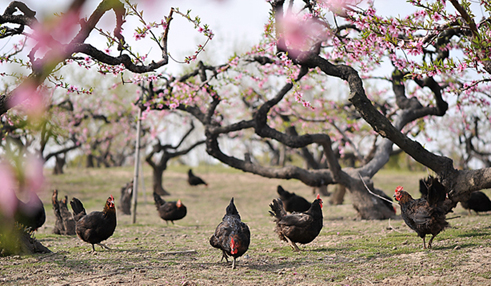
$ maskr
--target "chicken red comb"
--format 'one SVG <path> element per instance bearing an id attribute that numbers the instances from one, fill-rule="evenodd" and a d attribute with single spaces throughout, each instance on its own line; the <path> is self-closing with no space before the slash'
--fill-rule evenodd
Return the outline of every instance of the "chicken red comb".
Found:
<path id="1" fill-rule="evenodd" d="M 318 193 L 316 199 L 318 199 L 319 201 L 320 197 L 320 193 L 319 195 Z"/>
<path id="2" fill-rule="evenodd" d="M 396 186 L 395 192 L 398 193 L 398 192 L 403 190 L 403 187 L 402 186 L 398 186 L 397 188 Z"/>
<path id="3" fill-rule="evenodd" d="M 108 206 L 110 207 L 108 208 L 114 208 L 114 198 L 111 194 L 110 197 L 107 199 L 106 204 Z"/>

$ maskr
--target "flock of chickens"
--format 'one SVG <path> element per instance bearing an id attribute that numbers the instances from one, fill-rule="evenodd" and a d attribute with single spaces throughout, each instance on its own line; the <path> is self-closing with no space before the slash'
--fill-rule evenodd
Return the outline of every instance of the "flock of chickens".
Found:
<path id="1" fill-rule="evenodd" d="M 406 224 L 423 239 L 423 248 L 427 248 L 425 239 L 426 235 L 432 235 L 428 243 L 428 248 L 432 248 L 432 242 L 436 235 L 449 226 L 445 216 L 456 205 L 448 198 L 447 189 L 435 178 L 431 176 L 420 181 L 421 198 L 415 199 L 400 186 L 395 189 L 394 197 L 401 207 L 401 215 Z M 295 252 L 300 250 L 296 243 L 307 244 L 314 240 L 319 234 L 323 226 L 322 200 L 319 195 L 312 203 L 294 193 L 289 192 L 278 186 L 277 191 L 279 198 L 273 200 L 270 205 L 270 215 L 274 217 L 276 225 L 275 230 L 281 240 L 286 241 Z M 76 233 L 80 239 L 91 244 L 94 252 L 96 244 L 106 248 L 101 242 L 111 237 L 115 230 L 117 223 L 114 199 L 111 195 L 107 200 L 102 211 L 94 211 L 87 214 L 82 202 L 75 197 L 70 202 L 76 227 Z M 223 258 L 228 262 L 228 257 L 233 257 L 232 268 L 235 268 L 237 258 L 241 256 L 247 251 L 250 244 L 250 231 L 248 226 L 242 221 L 232 198 L 226 209 L 225 214 L 209 241 L 210 245 L 221 250 Z M 18 222 L 34 231 L 45 223 L 46 215 L 41 201 L 36 195 L 34 199 L 26 204 L 20 201 L 15 218 Z M 181 200 L 165 202 L 158 194 L 153 193 L 155 204 L 160 217 L 168 223 L 184 218 L 188 212 Z M 473 210 L 477 213 L 491 210 L 491 201 L 483 192 L 474 192 L 468 201 L 462 202 L 462 206 L 469 211 Z M 202 179 L 194 175 L 190 169 L 188 173 L 188 183 L 193 186 L 202 184 L 208 186 Z M 391 200 L 384 193 L 385 200 Z M 393 208 L 391 204 L 387 206 Z"/>

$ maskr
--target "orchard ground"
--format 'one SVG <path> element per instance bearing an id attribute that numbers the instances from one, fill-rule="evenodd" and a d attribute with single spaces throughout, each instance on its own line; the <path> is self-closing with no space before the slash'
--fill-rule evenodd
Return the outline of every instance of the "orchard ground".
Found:
<path id="1" fill-rule="evenodd" d="M 59 198 L 67 195 L 69 199 L 76 197 L 82 200 L 88 212 L 101 209 L 110 193 L 119 201 L 121 187 L 132 178 L 132 168 L 90 169 L 68 169 L 64 175 L 54 176 L 47 174 L 47 187 L 41 197 L 45 205 L 48 220 L 34 236 L 51 250 L 51 254 L 27 256 L 15 256 L 0 258 L 0 282 L 4 285 L 373 285 L 491 285 L 491 213 L 470 216 L 460 205 L 449 215 L 452 228 L 446 230 L 435 238 L 432 250 L 422 250 L 422 240 L 403 223 L 397 206 L 398 219 L 379 221 L 359 220 L 347 194 L 344 205 L 334 206 L 324 204 L 324 227 L 318 237 L 311 243 L 300 247 L 303 251 L 296 253 L 274 233 L 274 223 L 268 213 L 270 201 L 276 197 L 277 184 L 312 201 L 315 196 L 311 189 L 294 180 L 286 181 L 264 178 L 221 167 L 202 166 L 193 170 L 207 182 L 209 187 L 189 187 L 186 181 L 187 167 L 171 167 L 164 175 L 164 188 L 172 194 L 166 200 L 181 199 L 188 209 L 188 215 L 174 225 L 168 225 L 158 217 L 151 195 L 150 169 L 144 169 L 146 195 L 141 191 L 138 198 L 137 221 L 134 225 L 130 216 L 118 213 L 118 225 L 113 236 L 105 242 L 112 250 L 106 250 L 96 246 L 96 252 L 91 252 L 91 245 L 83 242 L 77 236 L 61 236 L 52 234 L 54 218 L 51 202 L 52 189 L 59 189 Z M 237 269 L 232 270 L 230 263 L 220 262 L 221 252 L 211 247 L 208 241 L 224 214 L 231 197 L 235 197 L 235 202 L 243 221 L 249 225 L 252 234 L 250 248 L 244 256 L 238 259 Z M 383 189 L 390 197 L 398 184 L 418 198 L 418 180 L 428 174 L 399 171 L 382 171 L 374 177 L 375 187 Z"/>

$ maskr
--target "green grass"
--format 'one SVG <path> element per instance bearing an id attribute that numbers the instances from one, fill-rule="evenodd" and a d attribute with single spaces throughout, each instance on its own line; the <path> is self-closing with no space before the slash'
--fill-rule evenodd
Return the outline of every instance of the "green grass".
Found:
<path id="1" fill-rule="evenodd" d="M 187 282 L 191 285 L 327 285 L 368 285 L 372 283 L 398 285 L 401 279 L 410 284 L 454 284 L 458 281 L 465 281 L 474 285 L 486 285 L 490 283 L 491 272 L 484 265 L 491 263 L 491 222 L 488 214 L 469 216 L 459 205 L 450 216 L 461 216 L 450 221 L 452 227 L 439 234 L 434 241 L 432 250 L 423 250 L 421 239 L 400 220 L 371 221 L 359 220 L 347 194 L 344 205 L 324 207 L 324 227 L 319 236 L 311 243 L 299 246 L 304 251 L 296 253 L 274 233 L 274 223 L 268 213 L 270 201 L 276 197 L 276 187 L 279 183 L 286 189 L 313 200 L 312 189 L 294 180 L 283 181 L 263 178 L 228 168 L 207 165 L 193 168 L 193 172 L 209 183 L 209 187 L 189 187 L 186 182 L 188 166 L 172 166 L 164 175 L 164 188 L 172 194 L 166 200 L 181 199 L 188 209 L 188 216 L 168 227 L 157 215 L 149 189 L 151 185 L 150 169 L 144 168 L 145 195 L 141 190 L 138 196 L 137 224 L 133 224 L 130 216 L 118 215 L 118 226 L 113 236 L 105 242 L 113 250 L 103 250 L 96 245 L 96 253 L 90 252 L 92 246 L 73 236 L 60 236 L 52 234 L 54 219 L 51 203 L 52 188 L 59 189 L 59 197 L 80 198 L 88 211 L 101 210 L 107 197 L 112 193 L 118 205 L 121 187 L 132 178 L 133 170 L 129 168 L 99 169 L 68 169 L 65 175 L 57 176 L 47 175 L 47 189 L 42 195 L 48 217 L 45 225 L 35 236 L 54 253 L 45 255 L 0 258 L 0 281 L 6 285 L 31 284 L 43 285 L 62 284 L 86 284 L 181 285 Z M 208 241 L 224 214 L 231 197 L 235 198 L 236 205 L 243 220 L 249 225 L 252 234 L 250 248 L 244 256 L 238 259 L 237 269 L 232 271 L 229 264 L 220 261 L 221 252 L 211 247 Z M 374 178 L 375 186 L 390 195 L 398 184 L 418 197 L 418 180 L 427 174 L 398 171 L 383 171 Z M 168 254 L 170 251 L 196 250 L 191 254 Z"/>

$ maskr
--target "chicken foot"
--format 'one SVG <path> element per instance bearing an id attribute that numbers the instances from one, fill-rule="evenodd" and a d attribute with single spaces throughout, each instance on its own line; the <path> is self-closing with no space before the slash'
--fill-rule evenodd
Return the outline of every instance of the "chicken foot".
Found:
<path id="1" fill-rule="evenodd" d="M 223 250 L 222 251 L 222 257 L 220 261 L 221 263 L 225 257 L 225 259 L 228 264 L 229 260 L 228 262 L 228 257 L 227 253 Z M 232 269 L 235 269 L 236 259 L 237 258 L 233 257 L 232 265 Z"/>
<path id="2" fill-rule="evenodd" d="M 433 235 L 430 240 L 428 244 L 428 248 L 432 248 L 432 243 L 433 239 L 437 236 L 435 235 Z"/>
<path id="3" fill-rule="evenodd" d="M 225 258 L 225 259 L 228 264 L 228 257 L 227 253 L 223 250 L 222 251 L 222 257 L 220 261 L 221 262 L 222 262 L 224 258 Z"/>
<path id="4" fill-rule="evenodd" d="M 104 244 L 100 243 L 98 243 L 96 244 L 102 247 L 100 248 L 104 248 L 108 250 L 111 250 L 109 247 Z M 94 245 L 93 246 L 94 248 Z M 95 252 L 95 249 L 94 250 Z"/>
<path id="5" fill-rule="evenodd" d="M 292 248 L 294 252 L 300 251 L 300 250 L 297 245 L 286 236 L 284 236 L 285 238 L 288 242 Z"/>
<path id="6" fill-rule="evenodd" d="M 425 249 L 429 248 L 428 249 L 432 248 L 432 243 L 433 239 L 437 236 L 435 235 L 433 235 L 430 239 L 428 243 L 428 247 L 426 247 L 425 238 L 426 237 L 421 238 L 423 239 L 423 243 L 424 249 Z"/>

